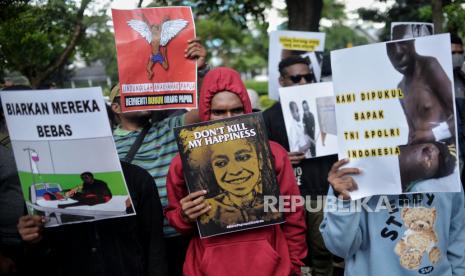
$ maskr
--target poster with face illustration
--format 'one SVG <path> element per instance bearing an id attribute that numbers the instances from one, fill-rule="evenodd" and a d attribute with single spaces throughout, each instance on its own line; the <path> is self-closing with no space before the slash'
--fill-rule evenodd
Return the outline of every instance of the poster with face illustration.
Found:
<path id="1" fill-rule="evenodd" d="M 316 82 L 320 81 L 324 47 L 325 41 L 325 33 L 315 32 L 285 31 L 274 31 L 270 33 L 268 67 L 269 76 L 268 87 L 268 95 L 270 99 L 279 100 L 279 87 L 288 86 L 305 83 Z M 282 60 L 284 67 L 280 70 L 279 66 Z M 298 61 L 295 57 L 299 57 Z"/>
<path id="2" fill-rule="evenodd" d="M 412 192 L 460 192 L 460 183 L 458 162 L 456 125 L 450 40 L 449 34 L 437 35 L 380 43 L 331 52 L 334 90 L 336 98 L 336 114 L 338 135 L 339 159 L 348 158 L 351 162 L 346 166 L 361 168 L 361 174 L 354 176 L 359 188 L 350 193 L 353 199 L 378 194 L 396 194 Z"/>
<path id="3" fill-rule="evenodd" d="M 333 92 L 333 86 L 331 82 L 323 82 L 304 85 L 280 88 L 280 100 L 289 143 L 290 152 L 302 152 L 306 158 L 312 158 L 330 155 L 337 153 L 337 132 L 335 112 L 335 98 Z"/>
<path id="4" fill-rule="evenodd" d="M 126 185 L 110 127 L 105 103 L 100 88 L 12 91 L 0 92 L 1 100 L 11 140 L 22 191 L 29 214 L 44 216 L 46 221 L 45 227 L 125 216 L 135 215 L 128 189 Z"/>
<path id="5" fill-rule="evenodd" d="M 202 238 L 280 223 L 284 222 L 282 213 L 273 212 L 274 208 L 265 208 L 265 196 L 279 197 L 279 187 L 277 183 L 270 149 L 266 135 L 266 131 L 261 113 L 255 113 L 227 119 L 212 121 L 181 127 L 175 129 L 178 144 L 188 188 L 190 193 L 202 190 L 207 190 L 206 201 L 211 207 L 210 211 L 199 218 L 197 222 L 200 234 Z M 277 202 L 269 205 L 274 206 Z"/>
<path id="6" fill-rule="evenodd" d="M 117 51 L 118 67 L 121 92 L 120 103 L 123 112 L 128 111 L 186 108 L 196 108 L 197 104 L 196 95 L 196 61 L 185 58 L 185 50 L 188 45 L 188 40 L 195 38 L 195 27 L 190 7 L 163 7 L 159 8 L 148 8 L 129 10 L 118 10 L 112 9 L 113 22 L 115 31 L 115 38 Z"/>

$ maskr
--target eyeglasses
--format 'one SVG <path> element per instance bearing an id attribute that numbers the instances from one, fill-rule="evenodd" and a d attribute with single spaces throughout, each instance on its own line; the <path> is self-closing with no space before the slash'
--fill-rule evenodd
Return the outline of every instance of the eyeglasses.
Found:
<path id="1" fill-rule="evenodd" d="M 458 51 L 452 51 L 452 54 L 462 54 L 465 52 L 462 50 Z"/>
<path id="2" fill-rule="evenodd" d="M 309 74 L 295 75 L 288 76 L 291 81 L 296 84 L 300 82 L 302 78 L 304 78 L 308 84 L 314 81 L 314 75 L 311 73 L 307 73 Z"/>

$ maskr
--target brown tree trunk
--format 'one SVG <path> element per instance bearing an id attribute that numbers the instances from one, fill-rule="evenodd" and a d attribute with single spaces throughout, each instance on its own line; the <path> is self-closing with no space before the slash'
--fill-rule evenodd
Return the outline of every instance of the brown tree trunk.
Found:
<path id="1" fill-rule="evenodd" d="M 443 24 L 444 20 L 443 11 L 443 1 L 441 0 L 432 0 L 432 15 L 434 27 L 434 31 L 438 34 L 443 32 Z"/>
<path id="2" fill-rule="evenodd" d="M 288 30 L 308 31 L 312 31 L 316 32 L 319 31 L 319 22 L 321 18 L 321 14 L 323 6 L 323 0 L 286 0 L 287 9 L 288 15 Z"/>
<path id="3" fill-rule="evenodd" d="M 84 12 L 88 4 L 93 0 L 82 0 L 80 8 L 77 13 L 76 20 L 73 33 L 69 40 L 68 44 L 60 56 L 56 60 L 52 61 L 49 65 L 44 71 L 40 72 L 34 77 L 29 79 L 32 87 L 37 88 L 47 79 L 59 68 L 64 65 L 73 52 L 77 44 L 85 31 L 85 27 L 83 23 Z"/>

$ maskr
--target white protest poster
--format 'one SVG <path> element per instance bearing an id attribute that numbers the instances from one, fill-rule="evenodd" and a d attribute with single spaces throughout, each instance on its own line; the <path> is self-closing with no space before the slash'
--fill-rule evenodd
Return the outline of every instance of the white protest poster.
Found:
<path id="1" fill-rule="evenodd" d="M 457 137 L 456 130 L 450 40 L 449 34 L 437 35 L 375 44 L 334 51 L 331 54 L 334 90 L 336 98 L 336 113 L 338 133 L 339 159 L 348 158 L 351 162 L 346 166 L 360 168 L 362 173 L 354 177 L 359 189 L 350 194 L 353 199 L 379 194 L 396 194 L 412 192 L 459 192 L 461 187 L 457 158 Z"/>
<path id="2" fill-rule="evenodd" d="M 391 40 L 395 40 L 408 38 L 412 38 L 424 36 L 433 35 L 434 33 L 434 26 L 432 23 L 420 22 L 391 22 Z"/>
<path id="3" fill-rule="evenodd" d="M 317 32 L 284 31 L 274 31 L 270 33 L 268 67 L 269 76 L 268 87 L 269 98 L 276 100 L 279 100 L 279 79 L 280 75 L 279 70 L 279 63 L 290 56 L 298 55 L 308 60 L 310 72 L 313 72 L 314 77 L 314 81 L 319 82 L 321 75 L 321 69 L 325 40 L 325 33 Z"/>
<path id="4" fill-rule="evenodd" d="M 279 89 L 279 94 L 291 152 L 304 152 L 306 158 L 311 158 L 335 154 L 338 152 L 337 143 L 337 132 L 335 112 L 335 100 L 333 90 L 333 86 L 331 82 L 323 82 L 297 86 L 288 87 Z"/>
<path id="5" fill-rule="evenodd" d="M 46 226 L 50 226 L 131 215 L 134 211 L 117 154 L 109 123 L 105 104 L 100 87 L 77 89 L 12 91 L 4 91 L 0 94 L 24 196 L 29 213 L 48 217 Z"/>

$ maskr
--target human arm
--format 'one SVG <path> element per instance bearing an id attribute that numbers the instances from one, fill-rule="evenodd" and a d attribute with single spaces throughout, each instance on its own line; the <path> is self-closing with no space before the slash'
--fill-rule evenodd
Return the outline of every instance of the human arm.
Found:
<path id="1" fill-rule="evenodd" d="M 165 211 L 165 215 L 172 226 L 179 232 L 185 234 L 191 233 L 193 229 L 193 224 L 199 216 L 207 212 L 210 208 L 204 201 L 203 195 L 205 195 L 207 191 L 199 191 L 189 194 L 187 188 L 183 172 L 181 160 L 179 154 L 178 154 L 171 163 L 167 178 L 167 187 L 168 205 Z"/>
<path id="2" fill-rule="evenodd" d="M 186 49 L 185 50 L 185 58 L 196 60 L 198 69 L 203 69 L 205 65 L 206 67 L 206 62 L 207 52 L 205 48 L 201 43 L 201 40 L 198 38 L 193 38 L 195 39 L 188 40 L 188 45 Z"/>
<path id="3" fill-rule="evenodd" d="M 359 170 L 354 168 L 340 168 L 347 163 L 347 159 L 343 159 L 335 163 L 332 167 L 328 176 L 328 180 L 331 186 L 328 193 L 327 201 L 325 206 L 324 219 L 320 226 L 320 230 L 326 246 L 332 253 L 343 258 L 347 258 L 353 255 L 360 249 L 363 240 L 362 235 L 362 231 L 360 226 L 361 212 L 354 211 L 346 212 L 348 211 L 339 212 L 338 209 L 328 208 L 330 206 L 343 206 L 343 210 L 348 210 L 351 205 L 349 191 L 353 191 L 357 188 L 356 184 L 350 175 L 359 173 Z M 331 199 L 333 205 L 329 204 Z M 335 195 L 340 195 L 336 199 Z"/>
<path id="4" fill-rule="evenodd" d="M 205 48 L 201 43 L 201 41 L 199 38 L 195 38 L 188 41 L 188 45 L 185 51 L 185 57 L 192 60 L 196 60 L 197 64 L 197 70 L 205 71 L 207 64 L 206 65 L 207 52 Z M 193 109 L 184 114 L 184 122 L 186 125 L 195 123 L 200 121 L 198 113 L 198 109 Z M 199 72 L 197 87 L 199 88 L 201 85 L 201 81 L 203 78 Z"/>
<path id="5" fill-rule="evenodd" d="M 464 248 L 465 244 L 465 211 L 464 207 L 465 203 L 463 190 L 456 193 L 449 193 L 452 197 L 452 205 L 455 210 L 452 211 L 450 222 L 449 233 L 449 237 L 447 249 L 447 258 L 452 267 L 452 275 L 457 276 L 461 275 L 465 275 L 465 252 Z"/>
<path id="6" fill-rule="evenodd" d="M 290 256 L 293 267 L 292 268 L 292 274 L 300 275 L 300 268 L 303 264 L 302 259 L 307 255 L 307 246 L 305 241 L 306 225 L 305 226 L 304 210 L 303 206 L 295 206 L 295 211 L 285 212 L 285 218 L 286 222 L 281 226 L 287 242 Z M 295 197 L 301 197 L 300 192 L 296 182 L 292 167 L 286 153 L 285 149 L 275 143 L 269 143 L 272 147 L 275 163 L 276 177 L 280 187 L 280 195 Z"/>

